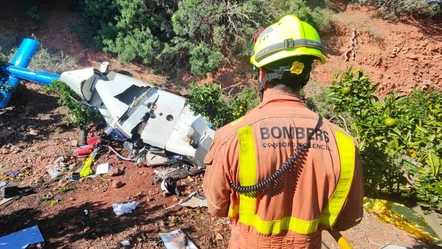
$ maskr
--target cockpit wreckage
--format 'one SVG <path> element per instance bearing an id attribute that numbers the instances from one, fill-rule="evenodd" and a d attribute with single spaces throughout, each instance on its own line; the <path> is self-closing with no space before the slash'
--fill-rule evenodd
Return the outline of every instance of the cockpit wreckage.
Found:
<path id="1" fill-rule="evenodd" d="M 1 95 L 0 108 L 6 107 L 13 91 L 20 79 L 45 85 L 49 85 L 54 79 L 59 79 L 65 82 L 83 101 L 87 105 L 99 111 L 108 125 L 105 131 L 106 138 L 112 138 L 123 142 L 129 156 L 124 157 L 117 153 L 122 159 L 139 162 L 143 160 L 146 165 L 177 165 L 186 166 L 189 173 L 202 171 L 205 167 L 203 160 L 212 142 L 215 131 L 210 128 L 210 124 L 200 115 L 193 113 L 185 103 L 185 98 L 164 90 L 158 87 L 136 79 L 123 73 L 115 72 L 102 72 L 93 68 L 88 68 L 64 72 L 60 75 L 44 72 L 34 71 L 26 68 L 38 46 L 38 42 L 32 39 L 25 39 L 20 46 L 15 56 L 9 64 L 1 67 L 0 90 Z"/>

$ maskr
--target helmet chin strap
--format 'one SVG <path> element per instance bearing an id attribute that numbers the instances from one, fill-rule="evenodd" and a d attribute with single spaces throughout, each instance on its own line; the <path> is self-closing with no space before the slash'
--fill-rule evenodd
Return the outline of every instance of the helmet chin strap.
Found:
<path id="1" fill-rule="evenodd" d="M 260 68 L 257 72 L 257 76 L 259 84 L 258 85 L 258 92 L 260 100 L 262 103 L 265 87 L 266 83 L 274 79 L 282 79 L 283 75 L 283 73 L 277 75 L 274 73 L 268 73 L 261 69 Z M 302 84 L 301 88 L 303 88 L 308 82 L 310 78 L 310 74 L 308 74 L 301 84 Z"/>
<path id="2" fill-rule="evenodd" d="M 264 70 L 260 69 L 259 68 L 257 72 L 258 78 L 257 76 L 259 84 L 258 85 L 258 92 L 261 103 L 263 99 L 264 90 L 265 88 L 265 84 L 269 81 L 270 81 L 270 77 L 268 75 Z"/>

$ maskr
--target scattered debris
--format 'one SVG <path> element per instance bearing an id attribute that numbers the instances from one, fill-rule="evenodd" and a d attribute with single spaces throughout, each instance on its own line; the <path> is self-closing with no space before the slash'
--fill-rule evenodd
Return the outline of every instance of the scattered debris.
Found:
<path id="1" fill-rule="evenodd" d="M 397 203 L 390 201 L 379 199 L 366 198 L 364 201 L 364 209 L 368 212 L 379 218 L 381 220 L 389 223 L 395 226 L 404 230 L 419 239 L 430 241 L 439 241 L 438 237 L 434 230 L 429 225 L 424 218 L 417 213 L 411 209 L 402 204 Z"/>
<path id="2" fill-rule="evenodd" d="M 172 177 L 168 177 L 164 179 L 161 184 L 161 189 L 167 193 L 170 194 L 175 194 L 178 196 L 180 195 L 179 191 L 177 187 L 177 183 Z"/>
<path id="3" fill-rule="evenodd" d="M 132 212 L 139 204 L 138 202 L 134 201 L 129 203 L 124 203 L 112 204 L 112 206 L 114 213 L 118 216 L 119 216 L 126 213 L 132 213 Z"/>
<path id="4" fill-rule="evenodd" d="M 20 174 L 20 171 L 19 170 L 16 170 L 8 172 L 5 174 L 9 177 L 14 176 Z"/>
<path id="5" fill-rule="evenodd" d="M 1 188 L 1 193 L 3 198 L 5 199 L 15 197 L 19 195 L 20 194 L 18 189 L 16 185 L 12 184 L 8 184 Z"/>
<path id="6" fill-rule="evenodd" d="M 122 240 L 121 245 L 126 246 L 130 246 L 130 242 L 127 240 L 124 241 L 123 242 Z"/>
<path id="7" fill-rule="evenodd" d="M 93 173 L 92 170 L 92 165 L 95 160 L 95 153 L 93 153 L 89 155 L 87 159 L 86 159 L 80 172 L 80 177 L 85 177 L 91 175 Z"/>
<path id="8" fill-rule="evenodd" d="M 408 248 L 400 246 L 394 245 L 387 245 L 381 248 L 382 249 L 406 249 Z"/>
<path id="9" fill-rule="evenodd" d="M 180 249 L 184 248 L 189 249 L 198 249 L 198 248 L 187 236 L 187 235 L 180 229 L 167 233 L 161 233 L 159 234 L 163 242 L 166 249 Z"/>
<path id="10" fill-rule="evenodd" d="M 163 170 L 154 170 L 154 173 L 163 179 L 170 177 L 174 179 L 180 179 L 188 177 L 190 174 L 188 170 L 184 167 L 179 167 L 177 168 L 173 167 L 171 168 L 167 168 Z"/>
<path id="11" fill-rule="evenodd" d="M 104 174 L 108 174 L 109 170 L 112 169 L 112 165 L 109 163 L 104 163 L 99 165 L 98 165 L 96 169 L 96 173 L 97 175 Z"/>
<path id="12" fill-rule="evenodd" d="M 167 209 L 169 209 L 174 207 L 178 205 L 194 208 L 201 207 L 207 207 L 207 200 L 203 197 L 199 195 L 195 192 L 194 192 L 189 195 L 189 196 L 177 203 L 173 205 L 166 208 Z"/>
<path id="13" fill-rule="evenodd" d="M 103 73 L 105 73 L 109 70 L 107 70 L 109 65 L 109 62 L 107 61 L 103 61 L 100 66 L 99 71 Z"/>
<path id="14" fill-rule="evenodd" d="M 28 248 L 29 245 L 32 245 L 44 242 L 44 238 L 42 236 L 38 227 L 39 226 L 33 226 L 5 236 L 1 237 L 0 238 L 0 249 L 24 248 Z"/>
<path id="15" fill-rule="evenodd" d="M 90 212 L 86 209 L 84 210 L 84 214 L 87 216 L 89 213 Z"/>
<path id="16" fill-rule="evenodd" d="M 167 178 L 170 173 L 176 170 L 176 168 L 165 168 L 167 169 L 159 170 L 154 170 L 154 173 L 159 177 L 162 179 L 163 179 Z"/>
<path id="17" fill-rule="evenodd" d="M 50 175 L 51 179 L 55 179 L 61 176 L 61 172 L 66 166 L 64 162 L 64 157 L 60 157 L 56 159 L 53 164 L 46 166 L 47 170 L 47 173 Z"/>
<path id="18" fill-rule="evenodd" d="M 154 185 L 161 181 L 162 180 L 161 177 L 157 176 L 156 175 L 152 181 L 152 185 Z"/>
<path id="19" fill-rule="evenodd" d="M 94 149 L 99 142 L 100 141 L 100 137 L 99 136 L 95 136 L 87 140 L 87 145 L 84 145 L 79 148 L 74 150 L 74 152 L 76 152 L 78 156 L 91 155 L 89 154 L 93 153 Z"/>
<path id="20" fill-rule="evenodd" d="M 73 172 L 72 175 L 71 180 L 74 181 L 81 179 L 80 178 L 80 173 L 78 172 Z"/>
<path id="21" fill-rule="evenodd" d="M 156 154 L 153 153 L 149 151 L 146 155 L 146 160 L 147 166 L 158 166 L 167 164 L 169 161 L 170 160 L 166 157 Z"/>

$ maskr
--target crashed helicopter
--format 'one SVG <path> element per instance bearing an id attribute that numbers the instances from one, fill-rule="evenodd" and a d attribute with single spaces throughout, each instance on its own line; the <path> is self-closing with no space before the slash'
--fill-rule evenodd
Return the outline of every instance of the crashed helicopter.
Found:
<path id="1" fill-rule="evenodd" d="M 16 54 L 9 64 L 1 67 L 0 85 L 8 84 L 10 91 L 1 90 L 2 99 L 0 103 L 0 108 L 6 107 L 11 93 L 17 85 L 20 79 L 34 82 L 48 86 L 54 79 L 59 79 L 65 82 L 83 101 L 87 105 L 99 111 L 108 125 L 105 134 L 124 142 L 124 148 L 129 152 L 129 156 L 120 158 L 139 162 L 143 160 L 148 165 L 161 165 L 186 162 L 188 169 L 192 166 L 193 172 L 202 171 L 205 167 L 203 160 L 209 149 L 213 139 L 215 131 L 210 128 L 210 123 L 203 117 L 192 112 L 185 103 L 185 98 L 162 89 L 158 87 L 136 79 L 122 72 L 102 72 L 93 68 L 87 68 L 64 72 L 60 75 L 45 72 L 35 71 L 26 68 L 38 46 L 38 41 L 31 39 L 25 39 L 20 46 Z"/>

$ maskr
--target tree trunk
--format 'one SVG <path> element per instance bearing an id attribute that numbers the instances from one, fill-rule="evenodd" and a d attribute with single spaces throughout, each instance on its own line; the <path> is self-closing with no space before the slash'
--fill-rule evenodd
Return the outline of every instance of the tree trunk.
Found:
<path id="1" fill-rule="evenodd" d="M 80 137 L 81 135 L 80 145 L 82 146 L 87 144 L 87 133 L 88 133 L 86 128 L 83 126 L 78 127 L 80 128 Z"/>

